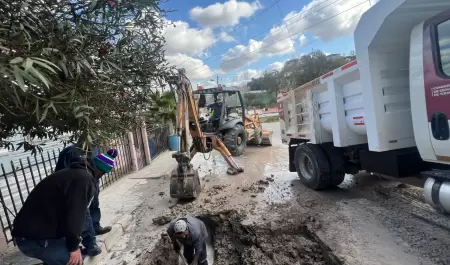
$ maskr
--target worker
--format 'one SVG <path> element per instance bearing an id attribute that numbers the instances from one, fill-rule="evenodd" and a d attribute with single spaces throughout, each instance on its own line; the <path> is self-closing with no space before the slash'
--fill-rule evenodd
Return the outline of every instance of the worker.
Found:
<path id="1" fill-rule="evenodd" d="M 86 215 L 85 223 L 82 234 L 82 244 L 84 248 L 82 250 L 83 254 L 89 256 L 96 256 L 101 254 L 102 250 L 97 244 L 96 239 L 96 235 L 101 235 L 110 232 L 112 228 L 109 226 L 103 227 L 100 225 L 101 213 L 99 205 L 99 200 L 100 180 L 103 174 L 95 177 L 95 188 L 93 201 L 90 205 Z M 86 154 L 74 145 L 72 145 L 63 149 L 59 155 L 55 170 L 56 171 L 69 167 L 71 163 L 77 161 Z M 107 154 L 110 158 L 115 159 L 118 153 L 116 149 L 108 149 Z M 94 150 L 94 154 L 98 152 L 98 150 Z M 92 157 L 92 154 L 88 155 Z"/>
<path id="2" fill-rule="evenodd" d="M 68 168 L 57 171 L 45 178 L 34 187 L 14 221 L 12 235 L 19 250 L 27 256 L 38 259 L 49 265 L 82 265 L 82 255 L 79 246 L 86 215 L 89 205 L 93 202 L 98 177 L 110 172 L 115 164 L 113 158 L 107 154 L 100 154 L 91 159 L 81 159 L 71 164 Z"/>
<path id="3" fill-rule="evenodd" d="M 208 234 L 205 224 L 200 220 L 193 217 L 188 216 L 183 218 L 180 218 L 171 222 L 167 230 L 167 232 L 172 242 L 175 252 L 180 253 L 180 243 L 184 248 L 183 255 L 188 263 L 191 265 L 208 265 L 207 259 L 206 242 Z"/>
<path id="4" fill-rule="evenodd" d="M 214 95 L 214 103 L 209 105 L 208 108 L 210 111 L 210 117 L 209 119 L 212 123 L 216 131 L 219 128 L 221 116 L 223 103 L 222 97 L 220 94 L 216 93 Z"/>

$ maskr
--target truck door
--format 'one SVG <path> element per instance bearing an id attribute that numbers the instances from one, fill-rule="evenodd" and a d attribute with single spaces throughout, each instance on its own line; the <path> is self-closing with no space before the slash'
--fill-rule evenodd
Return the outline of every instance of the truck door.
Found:
<path id="1" fill-rule="evenodd" d="M 437 160 L 442 163 L 450 163 L 450 128 L 449 124 L 450 116 L 450 9 L 427 21 L 424 28 L 424 80 L 426 100 L 426 106 L 431 143 Z"/>

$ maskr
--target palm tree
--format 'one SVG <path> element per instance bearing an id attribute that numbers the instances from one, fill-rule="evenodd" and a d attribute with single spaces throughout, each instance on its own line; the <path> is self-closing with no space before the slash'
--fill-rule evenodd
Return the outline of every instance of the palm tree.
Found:
<path id="1" fill-rule="evenodd" d="M 174 124 L 176 117 L 176 104 L 174 94 L 173 92 L 163 92 L 155 91 L 151 96 L 151 105 L 148 110 L 149 110 L 146 116 L 146 123 L 151 127 L 165 124 L 169 123 Z"/>

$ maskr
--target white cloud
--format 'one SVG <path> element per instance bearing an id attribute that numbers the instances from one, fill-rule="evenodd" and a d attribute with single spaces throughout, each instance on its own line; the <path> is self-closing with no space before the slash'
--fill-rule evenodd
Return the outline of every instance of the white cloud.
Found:
<path id="1" fill-rule="evenodd" d="M 300 38 L 299 36 L 300 47 L 304 47 L 306 45 L 307 41 L 307 37 L 303 34 L 301 34 Z"/>
<path id="2" fill-rule="evenodd" d="M 324 5 L 322 0 L 313 0 L 298 12 L 292 12 L 286 15 L 281 25 L 274 26 L 266 36 L 261 41 L 250 39 L 248 45 L 238 45 L 228 50 L 222 57 L 221 68 L 224 71 L 231 71 L 250 64 L 264 57 L 274 56 L 287 54 L 294 51 L 294 44 L 290 37 L 295 38 L 301 34 L 299 38 L 301 46 L 305 44 L 306 38 L 303 34 L 307 32 L 311 33 L 314 37 L 326 42 L 329 42 L 337 38 L 352 34 L 359 20 L 359 18 L 370 6 L 369 2 L 361 2 L 361 0 L 350 0 L 340 1 L 331 5 Z"/>
<path id="3" fill-rule="evenodd" d="M 249 69 L 245 70 L 238 72 L 237 76 L 236 81 L 241 83 L 244 82 L 249 81 L 253 78 L 257 78 L 262 76 L 264 72 L 261 70 L 252 69 Z"/>
<path id="4" fill-rule="evenodd" d="M 195 80 L 205 79 L 211 77 L 214 73 L 203 61 L 199 59 L 193 58 L 185 54 L 177 53 L 179 54 L 167 55 L 165 56 L 168 62 L 172 65 L 179 66 L 186 69 L 186 74 L 193 84 Z"/>
<path id="5" fill-rule="evenodd" d="M 298 12 L 291 12 L 284 17 L 284 22 L 292 34 L 300 33 L 306 31 L 310 32 L 314 36 L 318 37 L 320 40 L 328 42 L 340 37 L 346 36 L 352 34 L 359 20 L 359 18 L 370 6 L 370 2 L 361 2 L 361 0 L 350 0 L 340 1 L 331 5 L 323 4 L 323 0 L 313 0 Z"/>
<path id="6" fill-rule="evenodd" d="M 222 56 L 221 69 L 224 71 L 231 71 L 250 64 L 258 60 L 263 57 L 281 55 L 287 54 L 295 51 L 293 41 L 289 37 L 289 35 L 286 29 L 281 27 L 279 28 L 273 28 L 270 34 L 260 41 L 250 39 L 247 46 L 242 45 L 238 45 L 230 49 Z"/>
<path id="7" fill-rule="evenodd" d="M 217 3 L 210 5 L 205 8 L 200 7 L 196 7 L 190 10 L 190 15 L 192 19 L 198 22 L 201 26 L 206 27 L 215 28 L 213 27 L 227 26 L 238 25 L 240 18 L 252 16 L 257 10 L 262 8 L 262 7 L 258 0 L 252 3 L 244 2 L 239 2 L 236 0 L 229 0 L 224 3 Z"/>
<path id="8" fill-rule="evenodd" d="M 284 66 L 284 62 L 275 62 L 271 64 L 270 64 L 267 70 L 270 72 L 273 71 L 278 71 L 282 70 L 283 66 Z"/>
<path id="9" fill-rule="evenodd" d="M 229 42 L 237 42 L 237 40 L 233 37 L 225 32 L 221 32 L 219 35 L 218 39 L 222 40 L 220 41 Z"/>
<path id="10" fill-rule="evenodd" d="M 192 55 L 200 53 L 209 46 L 215 41 L 214 35 L 211 29 L 199 29 L 191 28 L 187 22 L 181 21 L 176 21 L 172 23 L 171 21 L 166 21 L 166 25 L 163 30 L 163 33 L 166 40 L 166 52 L 168 55 L 172 55 L 180 53 L 185 54 Z"/>

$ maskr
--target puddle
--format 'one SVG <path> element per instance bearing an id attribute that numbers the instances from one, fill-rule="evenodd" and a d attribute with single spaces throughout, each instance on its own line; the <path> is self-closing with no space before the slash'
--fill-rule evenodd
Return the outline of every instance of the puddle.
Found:
<path id="1" fill-rule="evenodd" d="M 257 224 L 254 222 L 246 222 L 243 217 L 234 211 L 228 211 L 213 215 L 197 217 L 203 220 L 210 230 L 211 242 L 213 242 L 209 253 L 211 260 L 208 264 L 223 265 L 244 265 L 259 264 L 263 265 L 282 264 L 325 265 L 338 265 L 342 264 L 324 243 L 302 223 L 287 220 L 279 223 L 269 223 Z M 180 265 L 178 257 L 172 249 L 172 245 L 167 234 L 162 234 L 161 237 L 154 250 L 143 257 L 140 264 L 147 265 Z"/>

